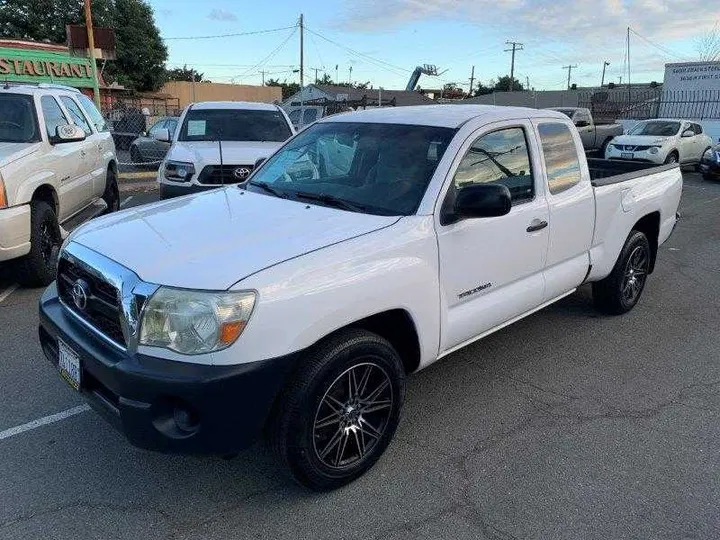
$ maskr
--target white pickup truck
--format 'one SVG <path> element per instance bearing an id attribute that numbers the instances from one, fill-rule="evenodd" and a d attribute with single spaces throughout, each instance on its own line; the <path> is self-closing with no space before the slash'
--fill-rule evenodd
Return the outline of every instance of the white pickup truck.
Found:
<path id="1" fill-rule="evenodd" d="M 102 116 L 91 100 L 73 88 L 56 85 L 18 85 L 4 84 L 0 89 L 0 262 L 12 261 L 17 280 L 25 285 L 47 285 L 55 279 L 56 257 L 63 237 L 63 227 L 68 229 L 102 212 L 110 212 L 119 209 L 119 194 L 117 182 L 117 163 L 113 141 Z"/>
<path id="2" fill-rule="evenodd" d="M 567 116 L 554 111 L 483 106 L 427 106 L 363 111 L 325 118 L 295 136 L 258 168 L 247 183 L 133 209 L 87 223 L 70 236 L 60 254 L 58 281 L 47 289 L 40 302 L 40 339 L 46 356 L 68 382 L 137 446 L 168 452 L 232 454 L 265 434 L 299 483 L 317 490 L 336 488 L 362 475 L 382 454 L 396 431 L 405 394 L 406 376 L 483 337 L 574 292 L 581 284 L 591 282 L 597 308 L 612 315 L 628 311 L 637 303 L 656 262 L 658 248 L 670 235 L 676 223 L 683 178 L 677 165 L 650 167 L 643 164 L 586 160 L 578 133 Z"/>

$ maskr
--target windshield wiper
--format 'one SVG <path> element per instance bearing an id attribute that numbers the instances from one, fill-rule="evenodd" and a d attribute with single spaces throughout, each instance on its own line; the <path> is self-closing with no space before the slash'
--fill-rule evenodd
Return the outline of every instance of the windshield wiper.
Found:
<path id="1" fill-rule="evenodd" d="M 248 182 L 248 185 L 255 186 L 253 187 L 258 187 L 271 194 L 279 198 L 287 198 L 286 193 L 280 191 L 263 182 Z"/>
<path id="2" fill-rule="evenodd" d="M 293 192 L 293 195 L 299 198 L 316 201 L 338 208 L 356 212 L 367 213 L 367 207 L 359 204 L 352 203 L 329 194 L 305 192 Z"/>

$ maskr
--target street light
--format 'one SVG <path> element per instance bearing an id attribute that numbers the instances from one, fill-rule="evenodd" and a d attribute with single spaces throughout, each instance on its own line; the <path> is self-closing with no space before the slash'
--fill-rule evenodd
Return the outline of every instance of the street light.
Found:
<path id="1" fill-rule="evenodd" d="M 606 61 L 604 61 L 603 64 L 603 68 L 601 82 L 600 88 L 602 89 L 602 88 L 604 84 L 604 80 L 606 67 L 610 65 L 610 63 Z"/>

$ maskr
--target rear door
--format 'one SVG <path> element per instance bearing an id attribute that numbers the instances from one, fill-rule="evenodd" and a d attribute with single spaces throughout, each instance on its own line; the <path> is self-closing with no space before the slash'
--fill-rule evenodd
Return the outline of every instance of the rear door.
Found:
<path id="1" fill-rule="evenodd" d="M 575 288 L 583 282 L 589 269 L 589 250 L 592 239 L 595 215 L 594 196 L 586 161 L 580 158 L 582 147 L 568 124 L 562 121 L 549 119 L 533 121 L 541 148 L 544 164 L 544 179 L 549 209 L 549 241 L 545 269 L 545 284 L 544 301 L 547 302 Z"/>
<path id="2" fill-rule="evenodd" d="M 76 212 L 84 207 L 91 194 L 91 185 L 89 177 L 85 172 L 82 153 L 84 146 L 84 141 L 77 142 L 55 143 L 56 130 L 58 126 L 72 123 L 54 96 L 48 95 L 40 96 L 40 102 L 44 125 L 50 144 L 50 150 L 46 156 L 48 169 L 54 172 L 58 176 L 59 221 L 62 222 Z"/>
<path id="3" fill-rule="evenodd" d="M 543 272 L 548 243 L 548 212 L 532 126 L 527 119 L 495 123 L 478 129 L 463 143 L 450 171 L 448 184 L 443 204 L 451 204 L 458 191 L 469 185 L 479 183 L 501 183 L 508 187 L 512 195 L 512 207 L 509 214 L 499 217 L 463 220 L 444 225 L 436 211 L 436 223 L 439 251 L 441 295 L 447 317 L 442 326 L 441 352 L 445 352 L 466 342 L 499 325 L 540 305 L 543 298 Z"/>

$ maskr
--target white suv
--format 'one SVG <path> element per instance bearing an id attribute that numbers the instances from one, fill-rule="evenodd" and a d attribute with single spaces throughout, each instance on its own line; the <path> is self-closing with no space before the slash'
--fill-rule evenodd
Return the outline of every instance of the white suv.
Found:
<path id="1" fill-rule="evenodd" d="M 47 285 L 55 278 L 55 259 L 66 228 L 104 212 L 110 212 L 119 209 L 119 194 L 117 182 L 117 163 L 113 141 L 102 116 L 91 100 L 75 89 L 56 85 L 4 85 L 0 87 L 0 262 L 14 260 L 18 282 L 28 285 Z"/>
<path id="2" fill-rule="evenodd" d="M 168 129 L 160 129 L 151 135 L 160 141 L 173 143 L 158 171 L 158 182 L 161 197 L 166 198 L 219 187 L 223 185 L 243 182 L 249 177 L 258 160 L 265 159 L 274 153 L 295 131 L 286 113 L 278 105 L 246 102 L 224 102 L 220 101 L 190 104 L 182 114 L 178 123 L 179 127 L 171 137 Z"/>

